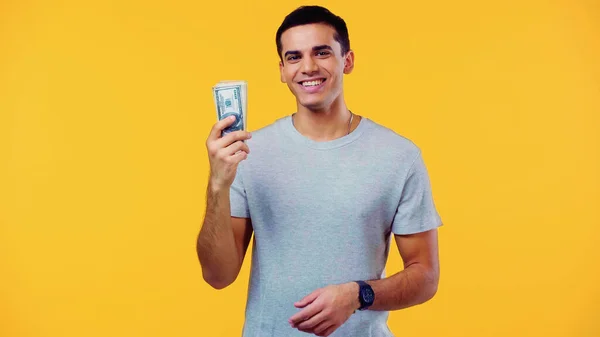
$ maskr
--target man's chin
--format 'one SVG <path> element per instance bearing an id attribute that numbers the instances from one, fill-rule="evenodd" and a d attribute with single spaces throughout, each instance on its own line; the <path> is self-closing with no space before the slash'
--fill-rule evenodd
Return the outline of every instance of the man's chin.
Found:
<path id="1" fill-rule="evenodd" d="M 312 111 L 317 111 L 322 110 L 326 108 L 326 105 L 324 101 L 320 100 L 308 100 L 304 101 L 300 100 L 299 104 L 305 108 Z"/>

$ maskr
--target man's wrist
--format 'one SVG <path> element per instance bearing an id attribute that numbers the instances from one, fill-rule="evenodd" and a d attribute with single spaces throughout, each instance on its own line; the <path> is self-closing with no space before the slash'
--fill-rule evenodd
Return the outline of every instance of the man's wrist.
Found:
<path id="1" fill-rule="evenodd" d="M 370 308 L 374 303 L 375 296 L 374 291 L 371 285 L 366 281 L 360 280 L 355 281 L 359 288 L 357 292 L 357 296 L 360 304 L 358 310 L 366 310 Z"/>
<path id="2" fill-rule="evenodd" d="M 348 283 L 348 290 L 349 288 L 348 295 L 349 301 L 350 301 L 353 312 L 355 312 L 360 308 L 361 304 L 359 298 L 359 285 L 355 282 L 352 282 Z"/>
<path id="3" fill-rule="evenodd" d="M 210 193 L 215 194 L 219 194 L 225 192 L 229 192 L 229 187 L 228 187 L 214 179 L 210 178 L 208 184 L 208 186 Z"/>

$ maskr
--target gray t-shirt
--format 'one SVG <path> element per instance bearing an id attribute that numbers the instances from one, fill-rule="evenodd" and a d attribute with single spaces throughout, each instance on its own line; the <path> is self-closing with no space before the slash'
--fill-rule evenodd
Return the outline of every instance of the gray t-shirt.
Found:
<path id="1" fill-rule="evenodd" d="M 385 267 L 393 234 L 406 234 L 430 230 L 442 225 L 433 201 L 428 174 L 419 149 L 413 142 L 363 116 L 356 130 L 346 136 L 327 142 L 314 141 L 297 132 L 289 115 L 253 132 L 253 137 L 247 141 L 250 151 L 248 158 L 239 164 L 236 177 L 230 191 L 231 216 L 251 218 L 254 234 L 251 270 L 243 331 L 243 337 L 304 337 L 309 335 L 289 326 L 288 319 L 299 310 L 293 304 L 318 288 L 358 280 L 371 280 L 385 277 Z M 330 336 L 337 337 L 386 337 L 393 336 L 387 325 L 388 311 L 365 310 L 356 312 Z"/>

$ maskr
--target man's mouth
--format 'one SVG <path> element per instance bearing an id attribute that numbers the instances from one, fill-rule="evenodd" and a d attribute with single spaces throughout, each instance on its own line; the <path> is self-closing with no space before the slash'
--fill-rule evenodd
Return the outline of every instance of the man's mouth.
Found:
<path id="1" fill-rule="evenodd" d="M 316 79 L 312 80 L 298 82 L 304 87 L 315 87 L 320 85 L 327 80 L 324 78 L 320 79 Z"/>

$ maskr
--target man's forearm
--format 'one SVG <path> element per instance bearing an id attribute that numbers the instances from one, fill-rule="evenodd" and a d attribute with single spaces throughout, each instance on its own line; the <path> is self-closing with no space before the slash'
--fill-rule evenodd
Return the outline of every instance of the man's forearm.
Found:
<path id="1" fill-rule="evenodd" d="M 366 281 L 371 285 L 375 293 L 375 300 L 373 304 L 369 309 L 373 310 L 388 311 L 397 310 L 424 303 L 433 297 L 437 291 L 439 276 L 438 270 L 434 268 L 429 268 L 419 263 L 415 263 L 408 266 L 403 270 L 393 275 L 383 279 Z"/>
<path id="2" fill-rule="evenodd" d="M 225 189 L 217 189 L 210 186 L 207 190 L 207 205 L 205 219 L 197 240 L 197 252 L 205 280 L 214 287 L 220 288 L 224 287 L 233 281 L 237 275 L 240 263 L 231 222 L 230 211 L 229 190 Z"/>

